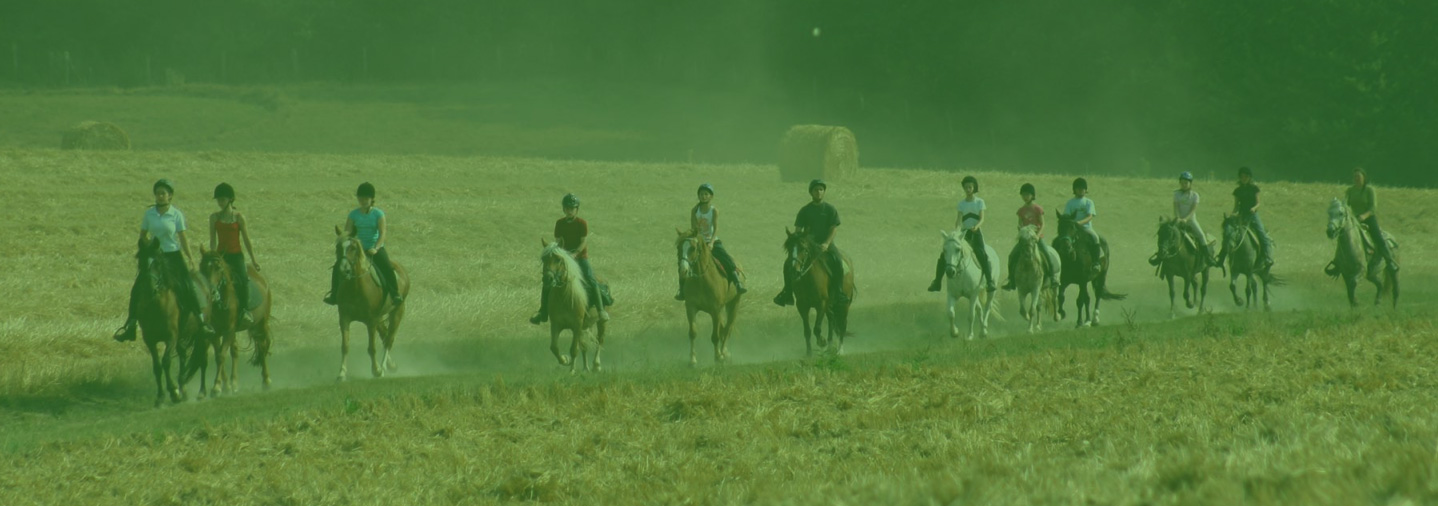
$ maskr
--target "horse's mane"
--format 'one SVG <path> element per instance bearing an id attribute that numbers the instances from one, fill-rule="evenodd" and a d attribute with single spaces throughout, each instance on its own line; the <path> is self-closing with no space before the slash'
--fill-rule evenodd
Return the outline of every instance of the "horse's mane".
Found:
<path id="1" fill-rule="evenodd" d="M 1037 226 L 1032 224 L 1028 225 L 1025 225 L 1019 229 L 1019 241 L 1037 241 L 1038 237 Z"/>
<path id="2" fill-rule="evenodd" d="M 542 262 L 547 258 L 551 256 L 557 257 L 560 261 L 564 263 L 566 274 L 570 282 L 579 282 L 579 277 L 577 274 L 580 269 L 577 262 L 570 253 L 566 250 L 557 242 L 555 242 L 546 247 L 542 252 L 540 258 Z"/>

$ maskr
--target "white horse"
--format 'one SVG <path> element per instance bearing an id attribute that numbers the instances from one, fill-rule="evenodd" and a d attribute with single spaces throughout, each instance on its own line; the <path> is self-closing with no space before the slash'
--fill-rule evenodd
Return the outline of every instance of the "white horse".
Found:
<path id="1" fill-rule="evenodd" d="M 967 339 L 974 340 L 974 325 L 976 321 L 981 324 L 981 337 L 988 337 L 988 321 L 990 316 L 997 316 L 997 304 L 994 295 L 996 290 L 986 289 L 980 266 L 968 241 L 964 240 L 962 232 L 940 231 L 944 239 L 945 276 L 947 280 L 947 307 L 950 323 L 951 337 L 957 338 L 959 334 L 956 307 L 960 298 L 968 298 L 970 302 L 970 319 Z M 993 279 L 999 279 L 1001 274 L 1000 259 L 993 247 L 985 243 L 985 250 L 990 261 Z"/>

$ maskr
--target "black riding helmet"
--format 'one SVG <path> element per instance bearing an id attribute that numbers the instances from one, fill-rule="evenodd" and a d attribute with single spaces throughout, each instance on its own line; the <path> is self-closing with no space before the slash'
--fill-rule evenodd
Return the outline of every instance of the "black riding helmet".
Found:
<path id="1" fill-rule="evenodd" d="M 815 179 L 810 182 L 808 189 L 810 191 L 817 187 L 825 188 L 823 189 L 827 190 L 827 185 L 824 180 L 820 179 Z"/>
<path id="2" fill-rule="evenodd" d="M 1036 195 L 1036 190 L 1034 186 L 1030 183 L 1026 183 L 1021 186 L 1020 195 Z"/>
<path id="3" fill-rule="evenodd" d="M 566 208 L 578 208 L 580 205 L 580 201 L 578 197 L 571 193 L 565 195 L 562 200 L 562 206 Z"/>
<path id="4" fill-rule="evenodd" d="M 360 184 L 356 192 L 356 197 L 370 198 L 373 199 L 376 195 L 375 187 L 370 182 L 365 182 Z"/>
<path id="5" fill-rule="evenodd" d="M 221 182 L 214 190 L 213 198 L 217 199 L 222 198 L 227 198 L 233 200 L 235 199 L 235 192 L 233 188 L 230 184 Z"/>
<path id="6" fill-rule="evenodd" d="M 1239 176 L 1245 176 L 1253 177 L 1253 170 L 1245 166 L 1240 168 L 1238 172 Z"/>
<path id="7" fill-rule="evenodd" d="M 979 193 L 979 184 L 976 178 L 972 176 L 967 176 L 962 179 L 961 184 L 961 188 L 971 183 L 975 186 L 975 193 Z"/>
<path id="8" fill-rule="evenodd" d="M 152 193 L 162 188 L 166 189 L 170 194 L 174 195 L 174 189 L 171 182 L 167 179 L 162 178 L 158 180 L 153 184 L 152 189 Z"/>
<path id="9" fill-rule="evenodd" d="M 1088 188 L 1088 182 L 1083 178 L 1081 177 L 1074 180 L 1072 186 L 1074 190 L 1080 190 L 1078 189 L 1087 190 Z"/>
<path id="10" fill-rule="evenodd" d="M 702 183 L 698 188 L 696 193 L 703 192 L 707 191 L 711 196 L 714 195 L 714 189 L 712 185 L 708 183 Z"/>

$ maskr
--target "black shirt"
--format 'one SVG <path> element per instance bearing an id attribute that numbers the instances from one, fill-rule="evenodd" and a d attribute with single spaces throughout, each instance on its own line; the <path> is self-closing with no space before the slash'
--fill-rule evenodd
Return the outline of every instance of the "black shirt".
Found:
<path id="1" fill-rule="evenodd" d="M 1252 214 L 1252 208 L 1258 205 L 1259 187 L 1252 183 L 1239 185 L 1232 193 L 1236 200 L 1239 214 L 1247 216 Z"/>
<path id="2" fill-rule="evenodd" d="M 803 228 L 812 240 L 819 243 L 826 241 L 832 228 L 841 224 L 837 209 L 832 205 L 826 202 L 815 204 L 811 202 L 800 210 L 793 225 Z"/>

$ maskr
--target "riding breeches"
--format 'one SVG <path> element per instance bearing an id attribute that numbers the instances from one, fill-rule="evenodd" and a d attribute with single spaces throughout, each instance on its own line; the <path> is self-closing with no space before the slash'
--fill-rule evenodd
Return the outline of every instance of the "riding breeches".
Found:
<path id="1" fill-rule="evenodd" d="M 1191 234 L 1201 247 L 1207 246 L 1207 241 L 1206 236 L 1196 219 L 1190 219 L 1187 221 L 1181 222 L 1178 224 L 1181 229 Z"/>
<path id="2" fill-rule="evenodd" d="M 574 259 L 580 269 L 582 278 L 589 291 L 590 305 L 601 309 L 604 307 L 599 285 L 588 258 Z"/>
<path id="3" fill-rule="evenodd" d="M 249 301 L 249 279 L 243 253 L 238 253 L 234 254 L 226 253 L 223 257 L 230 271 L 233 286 L 239 307 L 241 311 L 247 310 Z"/>
<path id="4" fill-rule="evenodd" d="M 738 282 L 738 276 L 737 267 L 733 259 L 724 247 L 722 240 L 715 240 L 712 244 L 711 249 L 711 253 L 714 257 L 725 269 L 729 280 L 734 282 Z"/>
<path id="5" fill-rule="evenodd" d="M 1250 227 L 1258 236 L 1262 252 L 1262 257 L 1267 264 L 1273 264 L 1273 243 L 1266 230 L 1258 213 L 1254 213 L 1246 216 L 1249 221 Z"/>
<path id="6" fill-rule="evenodd" d="M 1391 252 L 1389 249 L 1378 222 L 1376 215 L 1370 215 L 1366 221 L 1365 219 L 1362 223 L 1367 226 L 1374 245 L 1375 252 L 1396 265 L 1396 259 L 1392 257 Z"/>

